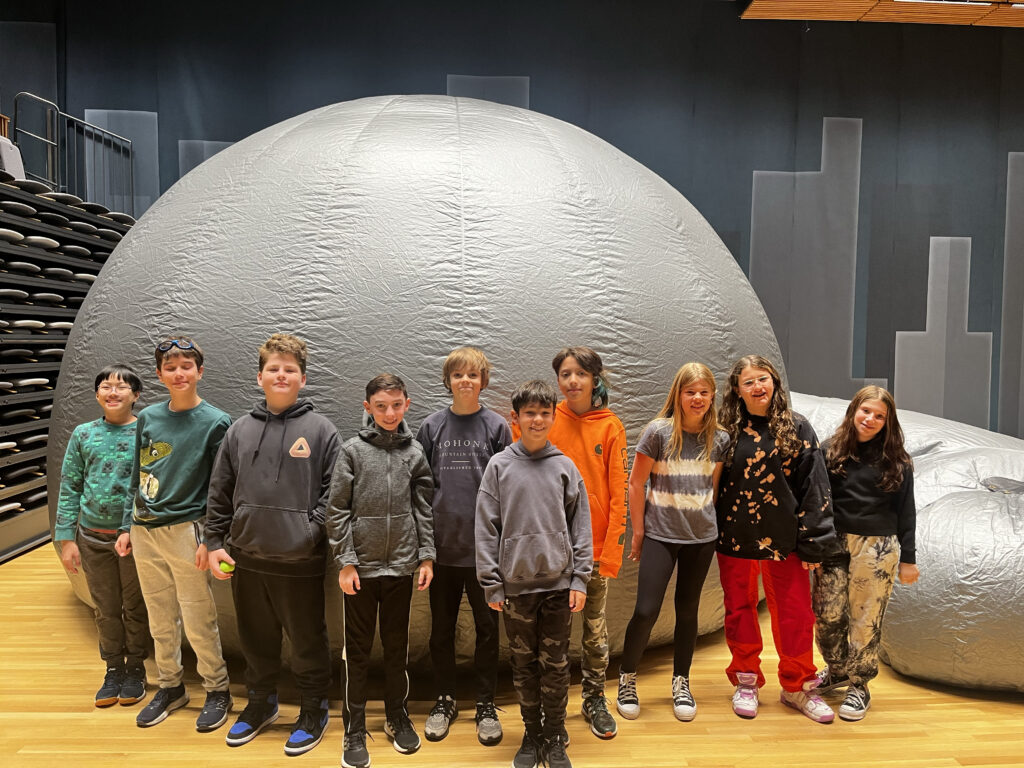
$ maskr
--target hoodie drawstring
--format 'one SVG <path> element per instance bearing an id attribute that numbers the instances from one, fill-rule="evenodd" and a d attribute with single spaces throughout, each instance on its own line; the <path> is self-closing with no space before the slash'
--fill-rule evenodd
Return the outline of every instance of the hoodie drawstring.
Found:
<path id="1" fill-rule="evenodd" d="M 263 426 L 257 445 L 252 458 L 252 464 L 254 464 L 260 452 L 260 448 L 266 432 L 268 428 L 270 420 L 268 417 L 266 420 L 264 420 Z"/>

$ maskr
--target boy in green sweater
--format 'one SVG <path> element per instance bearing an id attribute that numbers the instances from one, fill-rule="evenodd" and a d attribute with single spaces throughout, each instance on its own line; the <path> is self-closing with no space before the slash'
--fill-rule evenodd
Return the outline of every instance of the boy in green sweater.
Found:
<path id="1" fill-rule="evenodd" d="M 77 574 L 81 568 L 94 604 L 100 654 L 107 667 L 103 683 L 95 697 L 95 706 L 130 705 L 140 701 L 145 692 L 145 660 L 148 634 L 146 609 L 132 556 L 119 557 L 114 548 L 130 483 L 137 419 L 132 409 L 142 390 L 142 381 L 134 371 L 123 365 L 113 365 L 103 369 L 95 378 L 94 390 L 104 416 L 76 427 L 69 441 L 62 466 L 60 491 L 53 539 L 60 549 L 61 561 L 69 573 Z"/>
<path id="2" fill-rule="evenodd" d="M 192 338 L 181 336 L 164 338 L 155 349 L 157 376 L 170 393 L 170 399 L 142 409 L 138 417 L 130 495 L 126 501 L 116 548 L 123 556 L 134 550 L 139 580 L 146 603 L 155 650 L 159 689 L 136 719 L 138 727 L 149 727 L 163 721 L 171 712 L 186 705 L 190 699 L 182 681 L 181 632 L 183 628 L 196 655 L 207 698 L 195 724 L 199 732 L 212 731 L 225 723 L 232 704 L 226 665 L 222 655 L 216 608 L 210 585 L 203 528 L 211 470 L 221 441 L 231 421 L 227 414 L 198 397 L 197 386 L 203 374 L 203 352 Z"/>

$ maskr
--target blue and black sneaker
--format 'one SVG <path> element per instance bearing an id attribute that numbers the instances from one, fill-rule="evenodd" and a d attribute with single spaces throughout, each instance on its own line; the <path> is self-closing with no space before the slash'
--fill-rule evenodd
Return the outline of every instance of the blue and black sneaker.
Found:
<path id="1" fill-rule="evenodd" d="M 322 699 L 318 702 L 310 703 L 303 702 L 299 715 L 284 749 L 285 755 L 294 756 L 310 751 L 320 743 L 326 730 L 329 720 L 328 699 Z"/>
<path id="2" fill-rule="evenodd" d="M 229 746 L 236 747 L 249 742 L 259 734 L 263 728 L 275 721 L 279 715 L 277 693 L 267 695 L 259 694 L 253 691 L 248 691 L 248 703 L 228 732 L 225 743 Z"/>

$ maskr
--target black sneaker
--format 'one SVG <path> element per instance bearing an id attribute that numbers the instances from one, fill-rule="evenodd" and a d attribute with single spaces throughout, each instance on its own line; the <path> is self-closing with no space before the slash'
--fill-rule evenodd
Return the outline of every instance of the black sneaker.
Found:
<path id="1" fill-rule="evenodd" d="M 849 678 L 846 674 L 834 675 L 828 666 L 826 666 L 816 673 L 817 682 L 816 691 L 819 695 L 829 693 L 837 689 L 849 686 L 850 682 Z"/>
<path id="2" fill-rule="evenodd" d="M 841 719 L 848 721 L 858 721 L 863 719 L 870 705 L 870 694 L 866 685 L 851 684 L 848 689 L 845 699 L 839 709 L 839 715 Z"/>
<path id="3" fill-rule="evenodd" d="M 127 706 L 135 704 L 143 698 L 145 694 L 146 684 L 146 675 L 144 666 L 142 664 L 128 666 L 123 680 L 118 698 L 118 703 L 123 706 Z"/>
<path id="4" fill-rule="evenodd" d="M 284 748 L 285 755 L 296 756 L 311 750 L 319 744 L 323 737 L 329 721 L 328 699 L 322 699 L 318 706 L 303 706 L 300 710 L 299 716 Z"/>
<path id="5" fill-rule="evenodd" d="M 478 741 L 485 746 L 494 746 L 501 742 L 503 735 L 502 727 L 497 714 L 497 709 L 492 701 L 477 703 L 475 719 Z"/>
<path id="6" fill-rule="evenodd" d="M 208 692 L 204 705 L 196 721 L 196 730 L 200 732 L 209 732 L 218 728 L 226 722 L 233 702 L 228 690 Z"/>
<path id="7" fill-rule="evenodd" d="M 431 741 L 439 741 L 445 738 L 448 734 L 451 722 L 457 718 L 458 712 L 457 702 L 450 696 L 444 695 L 439 697 L 430 711 L 426 720 L 424 732 L 427 739 Z"/>
<path id="8" fill-rule="evenodd" d="M 345 768 L 369 768 L 371 761 L 366 745 L 366 734 L 362 731 L 352 733 L 346 733 L 344 737 L 344 744 L 341 765 Z"/>
<path id="9" fill-rule="evenodd" d="M 420 739 L 411 721 L 406 712 L 403 710 L 387 717 L 385 723 L 384 730 L 388 737 L 392 740 L 395 750 L 404 754 L 415 753 L 420 747 Z"/>
<path id="10" fill-rule="evenodd" d="M 275 721 L 279 717 L 278 698 L 276 693 L 265 696 L 249 690 L 248 703 L 229 730 L 225 740 L 227 745 L 233 747 L 240 746 L 252 740 L 268 725 Z"/>
<path id="11" fill-rule="evenodd" d="M 172 688 L 159 688 L 150 701 L 137 716 L 137 727 L 149 727 L 160 723 L 172 712 L 188 704 L 189 697 L 184 685 L 180 684 Z"/>
<path id="12" fill-rule="evenodd" d="M 125 671 L 123 665 L 111 665 L 107 667 L 103 683 L 101 687 L 97 692 L 95 696 L 95 706 L 100 708 L 112 706 L 118 702 L 121 689 L 125 676 Z"/>
<path id="13" fill-rule="evenodd" d="M 585 698 L 582 705 L 582 714 L 589 723 L 593 733 L 600 738 L 605 739 L 613 738 L 617 732 L 616 722 L 608 710 L 605 697 L 599 693 Z"/>
<path id="14" fill-rule="evenodd" d="M 569 759 L 561 736 L 555 736 L 545 740 L 543 747 L 543 758 L 547 768 L 573 768 Z"/>
<path id="15" fill-rule="evenodd" d="M 541 765 L 542 757 L 542 748 L 538 737 L 527 730 L 524 734 L 521 746 L 514 757 L 512 768 L 537 768 Z"/>

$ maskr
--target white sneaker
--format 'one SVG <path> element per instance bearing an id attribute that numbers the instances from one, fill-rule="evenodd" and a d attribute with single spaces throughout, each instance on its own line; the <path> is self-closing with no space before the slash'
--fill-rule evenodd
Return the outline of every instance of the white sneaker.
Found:
<path id="1" fill-rule="evenodd" d="M 791 692 L 783 690 L 780 694 L 780 701 L 786 705 L 799 711 L 813 721 L 821 723 L 830 723 L 834 720 L 835 714 L 831 708 L 813 689 L 812 690 Z"/>
<path id="2" fill-rule="evenodd" d="M 753 673 L 737 673 L 738 684 L 732 698 L 732 706 L 734 713 L 741 717 L 749 719 L 756 717 L 758 709 L 758 697 L 757 674 Z"/>
<path id="3" fill-rule="evenodd" d="M 681 676 L 674 676 L 672 679 L 672 687 L 673 709 L 675 717 L 681 721 L 688 722 L 695 718 L 697 711 L 697 706 L 689 689 L 688 678 Z"/>
<path id="4" fill-rule="evenodd" d="M 628 673 L 620 671 L 616 707 L 618 712 L 623 718 L 631 720 L 638 718 L 640 709 L 636 688 L 636 672 Z"/>

